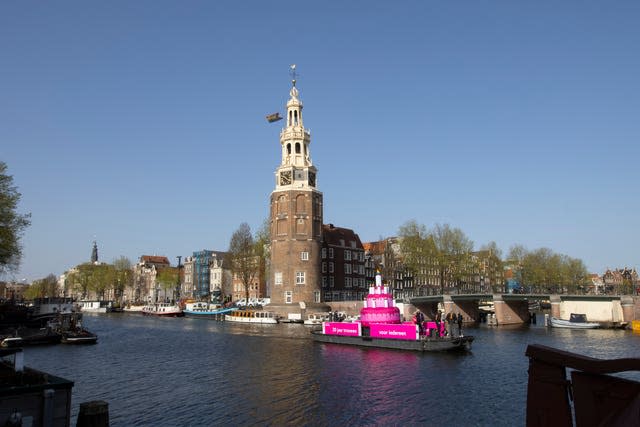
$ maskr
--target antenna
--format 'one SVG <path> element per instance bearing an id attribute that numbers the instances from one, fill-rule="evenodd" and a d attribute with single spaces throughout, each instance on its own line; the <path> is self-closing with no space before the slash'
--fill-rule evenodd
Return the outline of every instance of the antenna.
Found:
<path id="1" fill-rule="evenodd" d="M 290 67 L 290 73 L 292 80 L 293 85 L 295 88 L 296 82 L 296 78 L 298 74 L 297 75 L 296 68 L 296 64 L 292 64 Z"/>

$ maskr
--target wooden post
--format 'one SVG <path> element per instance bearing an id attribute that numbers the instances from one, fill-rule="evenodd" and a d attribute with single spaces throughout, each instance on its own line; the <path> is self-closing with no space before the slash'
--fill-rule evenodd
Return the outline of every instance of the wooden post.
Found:
<path id="1" fill-rule="evenodd" d="M 97 400 L 82 403 L 81 402 L 76 427 L 108 427 L 109 425 L 108 403 L 104 401 Z"/>

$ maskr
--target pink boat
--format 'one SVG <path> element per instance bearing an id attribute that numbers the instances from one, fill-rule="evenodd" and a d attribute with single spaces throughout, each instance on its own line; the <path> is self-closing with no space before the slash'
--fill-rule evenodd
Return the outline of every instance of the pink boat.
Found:
<path id="1" fill-rule="evenodd" d="M 418 325 L 412 322 L 402 322 L 399 308 L 395 304 L 387 286 L 383 286 L 381 274 L 377 272 L 375 286 L 371 286 L 363 307 L 360 313 L 360 320 L 355 322 L 322 322 L 322 331 L 311 331 L 314 341 L 331 343 L 421 351 L 436 351 L 469 350 L 474 339 L 474 336 L 442 337 L 442 330 L 431 337 L 426 334 L 421 334 Z M 425 322 L 426 329 L 436 329 L 436 322 Z"/>

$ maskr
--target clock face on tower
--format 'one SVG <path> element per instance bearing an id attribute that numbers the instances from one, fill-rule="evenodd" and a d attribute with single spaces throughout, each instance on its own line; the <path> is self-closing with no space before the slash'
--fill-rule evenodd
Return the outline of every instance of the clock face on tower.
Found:
<path id="1" fill-rule="evenodd" d="M 304 171 L 300 169 L 295 169 L 294 174 L 294 178 L 296 181 L 300 181 L 304 180 Z"/>
<path id="2" fill-rule="evenodd" d="M 314 172 L 310 171 L 308 173 L 308 182 L 310 186 L 315 186 L 316 184 L 316 175 Z"/>
<path id="3" fill-rule="evenodd" d="M 290 185 L 292 181 L 291 171 L 282 171 L 280 174 L 280 185 Z"/>

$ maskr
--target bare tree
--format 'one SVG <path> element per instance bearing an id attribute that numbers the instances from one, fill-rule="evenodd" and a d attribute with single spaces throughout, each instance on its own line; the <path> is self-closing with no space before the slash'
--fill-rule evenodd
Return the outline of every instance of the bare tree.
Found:
<path id="1" fill-rule="evenodd" d="M 256 245 L 249 225 L 243 222 L 233 234 L 231 238 L 228 252 L 227 254 L 230 267 L 231 265 L 232 274 L 240 280 L 244 288 L 246 300 L 248 303 L 250 287 L 259 271 L 259 263 L 256 259 Z"/>

